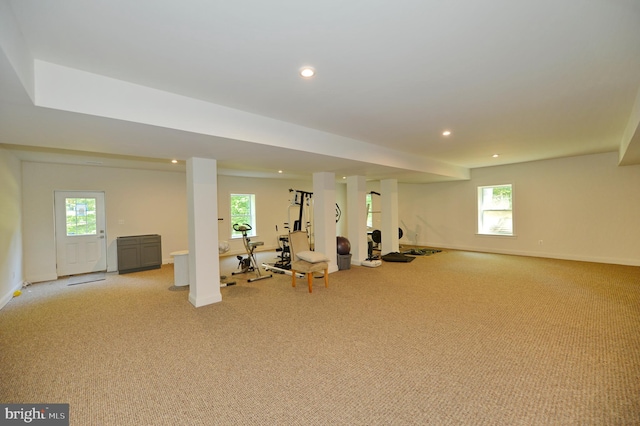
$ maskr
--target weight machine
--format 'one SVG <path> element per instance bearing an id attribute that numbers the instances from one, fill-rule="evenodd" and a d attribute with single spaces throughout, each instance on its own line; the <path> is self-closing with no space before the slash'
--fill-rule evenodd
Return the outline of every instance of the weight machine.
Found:
<path id="1" fill-rule="evenodd" d="M 263 266 L 267 271 L 272 270 L 278 273 L 283 273 L 290 274 L 290 263 L 291 263 L 288 232 L 303 230 L 307 231 L 310 241 L 310 247 L 313 247 L 312 226 L 313 203 L 312 198 L 313 193 L 306 191 L 293 189 L 289 189 L 289 193 L 294 193 L 294 197 L 290 201 L 287 211 L 288 222 L 285 222 L 284 229 L 287 230 L 287 234 L 278 235 L 278 248 L 275 250 L 280 253 L 277 263 L 269 264 L 263 263 Z M 292 210 L 296 210 L 294 214 L 292 216 Z M 278 228 L 276 224 L 276 232 Z"/>
<path id="2" fill-rule="evenodd" d="M 278 247 L 275 251 L 279 252 L 278 260 L 273 264 L 262 263 L 262 265 L 267 271 L 272 270 L 277 273 L 281 273 L 290 274 L 290 265 L 291 261 L 288 237 L 288 232 L 299 231 L 306 231 L 309 239 L 309 246 L 314 250 L 314 234 L 312 230 L 313 218 L 313 192 L 294 189 L 289 189 L 289 192 L 294 194 L 287 209 L 287 214 L 288 222 L 284 222 L 284 229 L 287 230 L 287 234 L 278 235 Z M 336 223 L 341 219 L 342 212 L 338 204 L 336 202 Z M 276 224 L 276 232 L 278 232 L 278 227 Z"/>

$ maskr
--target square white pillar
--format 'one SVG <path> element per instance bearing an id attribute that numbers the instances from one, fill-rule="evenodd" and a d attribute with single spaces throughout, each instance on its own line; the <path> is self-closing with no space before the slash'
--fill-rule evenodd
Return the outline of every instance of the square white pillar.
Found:
<path id="1" fill-rule="evenodd" d="M 217 160 L 190 157 L 187 161 L 187 192 L 188 214 L 189 258 L 189 283 L 190 287 L 189 300 L 196 308 L 221 301 L 219 263 L 218 236 L 217 177 Z"/>
<path id="2" fill-rule="evenodd" d="M 399 230 L 398 201 L 398 187 L 396 179 L 380 180 L 381 204 L 381 218 L 382 222 L 381 231 L 381 252 L 383 255 L 392 252 L 399 252 Z"/>
<path id="3" fill-rule="evenodd" d="M 352 253 L 351 264 L 360 265 L 362 261 L 366 260 L 368 256 L 367 222 L 366 187 L 366 180 L 364 176 L 347 176 L 347 184 L 348 238 L 351 245 L 351 255 Z"/>
<path id="4" fill-rule="evenodd" d="M 315 250 L 324 254 L 330 259 L 329 264 L 329 273 L 334 272 L 338 270 L 337 260 L 336 225 L 336 203 L 335 174 L 327 172 L 319 172 L 313 174 L 313 213 L 314 213 L 312 230 L 314 234 Z"/>

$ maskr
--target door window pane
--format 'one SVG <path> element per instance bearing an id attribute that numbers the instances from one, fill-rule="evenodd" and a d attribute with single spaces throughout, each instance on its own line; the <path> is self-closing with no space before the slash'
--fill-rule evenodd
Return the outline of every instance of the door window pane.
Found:
<path id="1" fill-rule="evenodd" d="M 66 212 L 66 232 L 67 236 L 97 235 L 96 216 L 96 198 L 65 198 Z"/>

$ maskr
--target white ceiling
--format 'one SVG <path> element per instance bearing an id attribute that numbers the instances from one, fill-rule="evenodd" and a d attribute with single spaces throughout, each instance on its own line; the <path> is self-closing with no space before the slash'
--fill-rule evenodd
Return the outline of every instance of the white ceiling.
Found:
<path id="1" fill-rule="evenodd" d="M 620 150 L 622 143 L 625 164 L 640 164 L 637 99 L 640 82 L 640 0 L 445 1 L 441 0 L 326 0 L 315 2 L 284 0 L 182 0 L 0 0 L 5 23 L 11 20 L 17 32 L 5 31 L 0 58 L 0 143 L 26 160 L 160 168 L 168 168 L 167 158 L 215 157 L 223 173 L 272 177 L 281 168 L 286 176 L 307 176 L 316 171 L 336 172 L 337 176 L 360 174 L 372 179 L 396 177 L 401 181 L 433 181 L 462 178 L 455 170 Z M 31 59 L 184 97 L 195 101 L 239 111 L 237 128 L 258 129 L 251 137 L 231 137 L 215 119 L 208 128 L 137 119 L 125 112 L 110 115 L 48 104 L 39 91 L 37 66 L 34 102 L 12 58 L 11 43 L 24 47 Z M 285 123 L 282 144 L 263 130 L 275 123 Z M 296 74 L 302 65 L 313 65 L 318 75 L 307 81 Z M 84 99 L 84 103 L 106 103 L 105 98 Z M 256 127 L 260 115 L 273 120 Z M 448 138 L 440 135 L 445 128 L 454 132 Z M 421 166 L 406 166 L 411 157 Z M 68 85 L 70 97 L 78 88 Z"/>

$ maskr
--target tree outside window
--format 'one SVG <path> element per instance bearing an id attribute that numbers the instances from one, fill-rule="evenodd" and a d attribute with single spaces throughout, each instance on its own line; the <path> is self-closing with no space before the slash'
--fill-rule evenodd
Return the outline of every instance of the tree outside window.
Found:
<path id="1" fill-rule="evenodd" d="M 231 238 L 241 238 L 242 236 L 241 232 L 233 231 L 233 224 L 249 224 L 253 229 L 246 234 L 250 237 L 256 236 L 256 223 L 255 219 L 256 215 L 255 210 L 255 194 L 231 194 L 230 201 L 231 210 L 230 215 L 232 229 L 231 230 Z"/>
<path id="2" fill-rule="evenodd" d="M 512 203 L 513 193 L 511 184 L 501 184 L 503 185 L 485 186 L 478 187 L 478 233 L 488 235 L 513 235 L 513 216 Z"/>
<path id="3" fill-rule="evenodd" d="M 97 235 L 96 214 L 96 198 L 65 198 L 66 210 L 66 236 Z"/>

